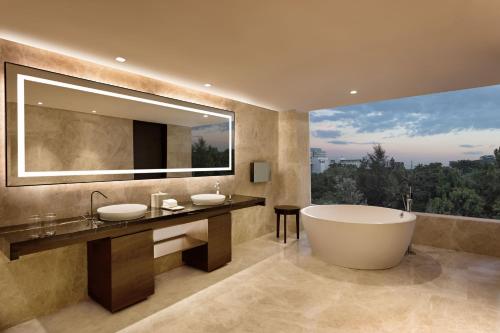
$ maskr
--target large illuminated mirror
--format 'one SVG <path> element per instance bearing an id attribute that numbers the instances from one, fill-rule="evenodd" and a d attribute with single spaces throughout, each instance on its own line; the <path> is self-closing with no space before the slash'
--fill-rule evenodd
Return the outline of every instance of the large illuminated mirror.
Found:
<path id="1" fill-rule="evenodd" d="M 7 63 L 5 67 L 6 76 L 7 172 L 7 185 L 11 186 L 120 180 L 150 179 L 234 174 L 234 113 L 227 111 L 54 73 L 28 67 Z"/>

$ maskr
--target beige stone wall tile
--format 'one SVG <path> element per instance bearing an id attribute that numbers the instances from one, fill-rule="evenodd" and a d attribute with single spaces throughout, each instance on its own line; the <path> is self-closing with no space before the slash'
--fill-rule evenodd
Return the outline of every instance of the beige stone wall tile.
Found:
<path id="1" fill-rule="evenodd" d="M 309 205 L 311 201 L 310 197 L 311 193 L 310 189 L 311 185 L 309 150 L 309 114 L 302 112 L 288 111 L 279 113 L 279 159 L 280 163 L 279 182 L 279 195 L 277 199 L 277 204 L 283 204 L 296 205 L 300 207 L 305 207 Z M 290 218 L 287 224 L 289 232 L 296 232 L 296 226 L 294 218 Z"/>
<path id="2" fill-rule="evenodd" d="M 417 213 L 417 221 L 413 241 L 413 243 L 473 253 L 500 257 L 500 222 L 495 220 L 442 215 L 421 213 Z"/>
<path id="3" fill-rule="evenodd" d="M 157 275 L 170 270 L 174 268 L 179 267 L 183 265 L 182 256 L 182 252 L 177 252 L 173 253 L 160 257 L 154 259 L 154 274 Z"/>
<path id="4" fill-rule="evenodd" d="M 34 317 L 53 312 L 63 307 L 87 298 L 86 249 L 85 243 L 25 256 L 15 261 L 9 262 L 3 257 L 0 261 L 0 308 L 0 330 L 4 328 Z"/>

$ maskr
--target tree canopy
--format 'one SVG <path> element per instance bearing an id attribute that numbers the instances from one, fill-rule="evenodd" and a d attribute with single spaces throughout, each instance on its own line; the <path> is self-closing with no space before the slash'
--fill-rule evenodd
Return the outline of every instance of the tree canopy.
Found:
<path id="1" fill-rule="evenodd" d="M 197 141 L 192 144 L 192 168 L 201 168 L 218 167 L 227 166 L 229 163 L 229 150 L 219 151 L 219 149 L 210 145 L 205 141 L 203 137 L 199 137 Z M 201 175 L 199 176 L 220 175 L 224 173 L 224 172 L 217 171 L 209 172 L 205 171 L 201 173 L 195 172 L 192 174 L 195 176 Z M 225 172 L 225 173 L 229 174 L 229 172 Z"/>
<path id="2" fill-rule="evenodd" d="M 333 164 L 324 173 L 311 175 L 312 187 L 312 202 L 318 204 L 366 204 L 400 209 L 404 209 L 402 197 L 412 187 L 414 203 L 413 207 L 414 211 L 500 219 L 500 147 L 494 150 L 495 160 L 491 163 L 480 160 L 474 161 L 466 160 L 451 162 L 449 166 L 444 166 L 440 163 L 420 164 L 412 169 L 406 169 L 404 165 L 388 155 L 381 145 L 375 145 L 372 152 L 367 154 L 362 160 L 359 167 L 349 165 Z"/>

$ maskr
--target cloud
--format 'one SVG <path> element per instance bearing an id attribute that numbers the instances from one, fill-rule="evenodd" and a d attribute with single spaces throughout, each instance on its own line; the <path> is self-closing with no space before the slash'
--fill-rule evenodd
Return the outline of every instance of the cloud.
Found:
<path id="1" fill-rule="evenodd" d="M 327 142 L 332 144 L 339 145 L 377 145 L 381 143 L 377 142 L 356 142 L 350 141 L 336 140 L 332 140 Z"/>
<path id="2" fill-rule="evenodd" d="M 334 123 L 336 127 L 347 126 L 355 129 L 357 133 L 375 133 L 390 130 L 403 129 L 407 136 L 424 136 L 469 130 L 500 129 L 500 118 L 498 114 L 500 107 L 500 85 L 426 95 L 340 107 L 332 109 L 314 111 L 310 113 L 310 120 L 313 128 L 315 123 Z"/>
<path id="3" fill-rule="evenodd" d="M 481 151 L 467 151 L 462 153 L 465 155 L 481 155 L 485 154 Z"/>
<path id="4" fill-rule="evenodd" d="M 192 131 L 211 132 L 229 131 L 229 122 L 224 122 L 222 123 L 217 123 L 213 124 L 203 125 L 192 127 Z"/>
<path id="5" fill-rule="evenodd" d="M 192 138 L 192 142 L 196 142 L 199 138 L 203 138 L 209 145 L 216 147 L 220 150 L 224 150 L 228 148 L 229 140 L 229 122 L 219 123 L 213 124 L 203 125 L 192 127 L 191 132 Z"/>
<path id="6" fill-rule="evenodd" d="M 333 144 L 338 145 L 347 145 L 352 143 L 348 141 L 338 140 L 331 140 L 333 141 L 329 141 L 327 142 Z"/>
<path id="7" fill-rule="evenodd" d="M 313 136 L 320 138 L 332 139 L 337 138 L 341 136 L 341 131 L 337 130 L 316 130 L 314 131 L 313 132 Z"/>
<path id="8" fill-rule="evenodd" d="M 459 146 L 459 147 L 466 148 L 475 148 L 480 147 L 483 145 L 478 145 L 466 144 L 462 144 L 460 145 Z"/>

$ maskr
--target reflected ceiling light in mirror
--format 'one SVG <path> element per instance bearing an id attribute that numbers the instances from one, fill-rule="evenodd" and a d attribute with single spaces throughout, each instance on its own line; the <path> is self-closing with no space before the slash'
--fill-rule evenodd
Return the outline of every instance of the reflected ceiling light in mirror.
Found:
<path id="1" fill-rule="evenodd" d="M 97 175 L 141 174 L 147 173 L 180 172 L 221 171 L 232 171 L 232 123 L 233 119 L 231 115 L 221 114 L 216 112 L 154 100 L 103 90 L 57 81 L 42 78 L 23 74 L 17 74 L 17 105 L 18 155 L 18 177 L 76 176 Z M 181 110 L 198 113 L 208 117 L 209 115 L 226 119 L 229 123 L 229 133 L 228 137 L 229 153 L 229 160 L 228 167 L 194 168 L 177 168 L 155 169 L 106 170 L 83 170 L 61 171 L 26 171 L 25 140 L 25 81 L 29 81 L 71 89 L 139 102 L 154 105 Z"/>
<path id="2" fill-rule="evenodd" d="M 123 57 L 118 56 L 118 57 L 115 58 L 116 61 L 122 63 L 126 62 L 126 59 Z"/>
<path id="3" fill-rule="evenodd" d="M 358 91 L 356 90 L 351 90 L 349 93 L 352 95 L 354 95 L 358 93 Z"/>
<path id="4" fill-rule="evenodd" d="M 203 115 L 204 118 L 208 118 L 208 115 Z"/>

